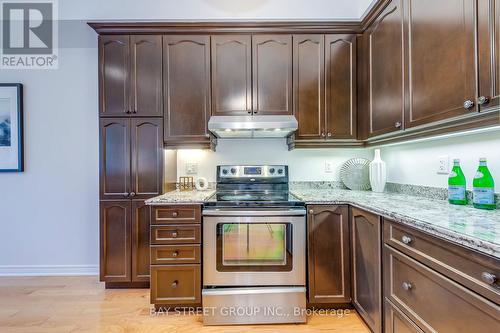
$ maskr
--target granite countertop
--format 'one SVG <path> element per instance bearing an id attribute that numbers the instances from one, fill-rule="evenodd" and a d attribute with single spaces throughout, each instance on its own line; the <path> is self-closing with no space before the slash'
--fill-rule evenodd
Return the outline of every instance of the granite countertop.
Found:
<path id="1" fill-rule="evenodd" d="M 295 196 L 309 204 L 348 204 L 389 218 L 398 222 L 476 250 L 500 259 L 500 210 L 489 211 L 476 209 L 471 206 L 462 206 L 450 205 L 447 201 L 395 193 L 376 193 L 368 191 L 355 191 L 340 189 L 299 189 L 291 191 Z"/>
<path id="2" fill-rule="evenodd" d="M 476 250 L 500 259 L 500 210 L 489 211 L 476 209 L 471 206 L 461 206 L 451 205 L 445 200 L 433 199 L 405 194 L 388 192 L 382 193 L 376 193 L 368 191 L 354 191 L 334 188 L 330 189 L 292 189 L 292 193 L 307 204 L 348 204 L 389 218 L 398 222 Z M 189 191 L 181 192 L 177 190 L 169 192 L 157 197 L 147 200 L 145 204 L 152 205 L 179 204 L 202 204 L 208 201 L 215 191 Z"/>
<path id="3" fill-rule="evenodd" d="M 153 198 L 147 200 L 144 202 L 148 205 L 154 205 L 177 204 L 201 204 L 208 200 L 215 192 L 215 190 L 199 191 L 195 190 L 191 191 L 184 191 L 174 190 Z"/>

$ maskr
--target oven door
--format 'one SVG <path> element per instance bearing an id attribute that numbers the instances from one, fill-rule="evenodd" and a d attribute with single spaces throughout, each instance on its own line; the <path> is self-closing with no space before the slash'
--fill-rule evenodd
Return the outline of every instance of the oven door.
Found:
<path id="1" fill-rule="evenodd" d="M 204 210 L 203 228 L 203 286 L 301 286 L 305 285 L 306 230 L 304 209 L 282 210 L 230 210 L 231 209 Z"/>

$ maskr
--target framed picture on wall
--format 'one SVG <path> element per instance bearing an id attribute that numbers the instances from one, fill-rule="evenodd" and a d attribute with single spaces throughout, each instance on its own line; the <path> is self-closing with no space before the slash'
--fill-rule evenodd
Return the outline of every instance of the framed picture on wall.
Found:
<path id="1" fill-rule="evenodd" d="M 23 88 L 22 84 L 10 83 L 0 83 L 0 172 L 21 172 L 24 170 L 23 141 L 23 95 Z"/>

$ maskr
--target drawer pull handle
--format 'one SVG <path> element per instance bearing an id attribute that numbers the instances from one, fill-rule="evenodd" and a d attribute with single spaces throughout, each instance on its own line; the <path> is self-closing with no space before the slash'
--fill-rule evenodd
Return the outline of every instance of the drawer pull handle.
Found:
<path id="1" fill-rule="evenodd" d="M 310 209 L 309 212 L 309 214 L 314 214 L 314 210 Z"/>
<path id="2" fill-rule="evenodd" d="M 178 251 L 174 251 L 172 254 L 173 257 L 177 257 L 179 254 L 179 252 Z"/>
<path id="3" fill-rule="evenodd" d="M 176 279 L 171 285 L 171 286 L 173 289 L 177 288 L 178 284 L 178 282 Z"/>
<path id="4" fill-rule="evenodd" d="M 177 231 L 173 231 L 172 233 L 172 237 L 175 238 L 179 235 L 178 234 Z"/>
<path id="5" fill-rule="evenodd" d="M 408 245 L 409 244 L 412 242 L 412 238 L 408 236 L 404 235 L 403 237 L 402 235 L 402 241 L 403 243 Z"/>
<path id="6" fill-rule="evenodd" d="M 402 284 L 402 288 L 406 291 L 410 291 L 413 287 L 411 283 L 407 282 L 403 282 Z"/>
<path id="7" fill-rule="evenodd" d="M 172 217 L 174 217 L 174 218 L 178 216 L 178 212 L 173 211 L 175 212 L 172 213 Z"/>
<path id="8" fill-rule="evenodd" d="M 483 272 L 481 275 L 482 280 L 486 283 L 492 285 L 496 283 L 497 281 L 497 277 L 493 274 L 487 272 Z"/>

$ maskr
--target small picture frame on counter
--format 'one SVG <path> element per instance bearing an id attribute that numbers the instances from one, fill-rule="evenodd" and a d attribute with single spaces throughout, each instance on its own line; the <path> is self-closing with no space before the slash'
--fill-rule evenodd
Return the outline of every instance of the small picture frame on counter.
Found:
<path id="1" fill-rule="evenodd" d="M 24 153 L 23 130 L 23 85 L 18 83 L 0 83 L 0 172 L 24 172 Z"/>

